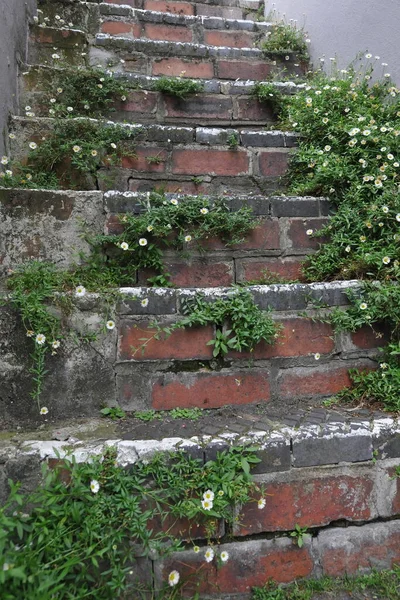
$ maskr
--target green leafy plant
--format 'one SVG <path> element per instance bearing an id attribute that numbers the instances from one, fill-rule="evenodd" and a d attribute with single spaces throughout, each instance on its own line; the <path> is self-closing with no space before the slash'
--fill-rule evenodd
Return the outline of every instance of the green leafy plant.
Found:
<path id="1" fill-rule="evenodd" d="M 299 549 L 303 546 L 304 542 L 304 537 L 307 533 L 309 528 L 305 527 L 301 527 L 297 524 L 295 524 L 295 530 L 290 533 L 290 537 L 292 537 L 294 542 L 298 545 Z"/>
<path id="2" fill-rule="evenodd" d="M 230 148 L 231 150 L 235 150 L 238 148 L 240 140 L 239 138 L 239 134 L 237 132 L 233 132 L 228 136 L 227 140 L 227 144 Z"/>
<path id="3" fill-rule="evenodd" d="M 186 98 L 190 95 L 202 92 L 204 88 L 204 84 L 199 81 L 178 77 L 160 77 L 153 85 L 154 90 L 182 99 Z"/>
<path id="4" fill-rule="evenodd" d="M 269 311 L 262 311 L 254 301 L 251 293 L 247 290 L 237 288 L 225 298 L 219 298 L 213 301 L 209 301 L 200 294 L 185 301 L 182 309 L 185 315 L 170 326 L 165 327 L 155 324 L 157 332 L 149 338 L 143 338 L 143 344 L 137 348 L 133 348 L 133 352 L 144 351 L 147 344 L 153 339 L 159 339 L 165 335 L 170 335 L 174 330 L 189 327 L 203 326 L 211 324 L 217 328 L 215 338 L 207 343 L 214 346 L 213 357 L 224 357 L 229 351 L 246 352 L 253 352 L 257 344 L 263 341 L 267 343 L 274 343 L 279 334 L 279 328 L 272 319 Z"/>
<path id="5" fill-rule="evenodd" d="M 162 412 L 158 412 L 154 410 L 150 409 L 152 410 L 142 411 L 135 411 L 134 416 L 136 418 L 142 421 L 147 422 L 158 419 L 162 419 Z"/>
<path id="6" fill-rule="evenodd" d="M 3 600 L 25 597 L 31 600 L 51 600 L 56 593 L 58 600 L 73 598 L 111 599 L 127 597 L 144 598 L 153 592 L 137 578 L 135 555 L 151 556 L 156 552 L 161 557 L 180 549 L 180 543 L 174 540 L 165 528 L 154 529 L 154 523 L 167 520 L 172 526 L 175 519 L 182 517 L 193 519 L 206 525 L 211 535 L 217 536 L 216 520 L 220 518 L 233 519 L 232 505 L 250 501 L 250 496 L 262 491 L 252 480 L 249 469 L 259 461 L 253 448 L 231 448 L 205 464 L 182 452 L 156 455 L 149 463 L 137 462 L 128 470 L 116 464 L 116 451 L 110 448 L 102 457 L 95 457 L 86 463 L 77 463 L 73 460 L 63 460 L 54 471 L 46 471 L 43 482 L 33 493 L 25 497 L 20 494 L 17 486 L 11 483 L 11 493 L 7 502 L 0 510 L 0 582 Z M 166 598 L 177 598 L 176 592 L 166 581 L 159 595 Z"/>
<path id="7" fill-rule="evenodd" d="M 126 417 L 126 413 L 119 407 L 106 407 L 102 409 L 101 408 L 100 412 L 103 417 L 107 417 L 113 419 L 113 420 L 118 419 L 122 419 Z"/>
<path id="8" fill-rule="evenodd" d="M 48 106 L 49 116 L 62 117 L 80 116 L 98 118 L 102 117 L 105 113 L 115 111 L 115 104 L 126 101 L 129 91 L 123 80 L 119 78 L 111 71 L 107 71 L 98 67 L 79 67 L 73 70 L 68 68 L 54 70 L 53 77 L 47 83 L 47 89 L 45 97 L 45 101 Z M 72 107 L 73 113 L 68 109 Z"/>
<path id="9" fill-rule="evenodd" d="M 174 419 L 181 419 L 196 420 L 200 419 L 203 415 L 204 411 L 199 408 L 173 408 L 168 414 Z"/>
<path id="10" fill-rule="evenodd" d="M 281 92 L 278 87 L 271 82 L 259 82 L 255 84 L 252 90 L 252 95 L 256 97 L 260 102 L 266 102 L 272 107 L 273 111 L 276 116 L 280 115 L 281 111 L 285 109 L 286 105 L 289 101 L 287 95 Z"/>
<path id="11" fill-rule="evenodd" d="M 302 29 L 298 29 L 295 25 L 289 24 L 284 21 L 271 23 L 271 30 L 266 33 L 266 39 L 261 41 L 261 49 L 268 54 L 286 54 L 290 52 L 296 53 L 299 59 L 303 61 L 309 61 L 309 56 L 308 49 L 304 31 Z"/>

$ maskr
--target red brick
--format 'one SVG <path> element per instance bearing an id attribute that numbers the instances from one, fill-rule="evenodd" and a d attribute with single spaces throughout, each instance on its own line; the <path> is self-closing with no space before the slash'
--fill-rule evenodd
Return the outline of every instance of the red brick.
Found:
<path id="1" fill-rule="evenodd" d="M 137 171 L 147 172 L 147 171 L 160 173 L 165 172 L 165 161 L 167 158 L 167 152 L 163 150 L 160 151 L 160 147 L 148 147 L 142 148 L 138 147 L 134 150 L 136 156 L 126 156 L 122 157 L 121 162 L 123 168 L 130 169 Z M 153 156 L 157 156 L 163 161 L 159 163 L 152 163 L 147 161 L 147 158 Z"/>
<path id="2" fill-rule="evenodd" d="M 371 518 L 370 506 L 373 506 L 373 480 L 367 476 L 357 476 L 353 477 L 341 474 L 333 475 L 331 470 L 329 475 L 317 478 L 307 473 L 308 477 L 302 477 L 299 481 L 264 482 L 262 487 L 265 491 L 266 505 L 264 509 L 260 510 L 257 505 L 258 495 L 253 502 L 246 504 L 240 511 L 239 522 L 234 527 L 234 535 L 249 535 L 272 531 L 289 531 L 294 529 L 296 524 L 302 527 L 320 527 L 340 519 L 345 519 L 351 521 L 363 521 Z"/>
<path id="3" fill-rule="evenodd" d="M 359 348 L 363 349 L 376 348 L 384 346 L 389 340 L 389 333 L 385 329 L 383 325 L 378 324 L 374 324 L 373 328 L 371 327 L 365 326 L 361 328 L 357 331 L 351 334 L 351 339 L 353 344 Z"/>
<path id="4" fill-rule="evenodd" d="M 279 391 L 282 398 L 325 396 L 335 394 L 345 387 L 351 384 L 348 372 L 348 368 L 342 367 L 338 367 L 334 365 L 328 366 L 324 365 L 318 367 L 310 368 L 282 370 L 278 381 Z"/>
<path id="5" fill-rule="evenodd" d="M 275 150 L 269 151 L 261 151 L 259 155 L 259 169 L 260 175 L 271 177 L 279 177 L 285 175 L 287 169 L 289 154 L 287 151 L 283 151 L 279 152 Z"/>
<path id="6" fill-rule="evenodd" d="M 106 222 L 105 227 L 105 234 L 119 234 L 123 232 L 124 228 L 123 222 L 122 224 L 118 215 L 109 215 Z"/>
<path id="7" fill-rule="evenodd" d="M 203 539 L 208 539 L 207 530 L 207 521 L 209 525 L 209 520 L 201 515 L 196 518 L 196 520 L 183 517 L 179 518 L 174 516 L 168 512 L 160 515 L 154 502 L 150 501 L 146 501 L 142 506 L 143 510 L 150 509 L 155 511 L 154 517 L 147 522 L 147 529 L 151 529 L 154 535 L 159 532 L 164 532 L 178 539 L 188 541 Z M 215 531 L 217 537 L 221 537 L 224 533 L 224 521 L 216 521 Z M 200 499 L 196 498 L 199 503 Z"/>
<path id="8" fill-rule="evenodd" d="M 302 264 L 304 259 L 270 259 L 266 258 L 261 260 L 247 260 L 243 259 L 241 262 L 241 270 L 240 281 L 250 281 L 260 279 L 265 274 L 269 275 L 270 274 L 277 275 L 288 280 L 293 280 L 302 279 Z"/>
<path id="9" fill-rule="evenodd" d="M 237 101 L 238 110 L 238 114 L 237 118 L 240 120 L 265 121 L 270 121 L 274 120 L 274 116 L 273 112 L 266 102 L 260 102 L 254 98 L 238 98 Z"/>
<path id="10" fill-rule="evenodd" d="M 247 542 L 224 544 L 216 548 L 216 556 L 225 549 L 229 555 L 229 560 L 222 566 L 218 568 L 216 558 L 209 564 L 205 563 L 203 550 L 198 554 L 188 551 L 176 554 L 164 560 L 158 567 L 156 571 L 160 581 L 166 581 L 171 570 L 176 569 L 180 574 L 181 580 L 187 582 L 183 589 L 184 597 L 193 598 L 196 590 L 201 598 L 205 597 L 218 599 L 227 596 L 231 597 L 239 595 L 244 598 L 250 598 L 252 588 L 265 585 L 270 579 L 280 583 L 286 583 L 311 575 L 313 568 L 313 562 L 310 552 L 309 543 L 300 549 L 287 539 L 279 540 L 252 540 Z"/>
<path id="11" fill-rule="evenodd" d="M 213 338 L 214 335 L 212 326 L 197 328 L 179 329 L 175 331 L 169 336 L 161 335 L 159 340 L 152 338 L 157 331 L 149 327 L 149 323 L 145 321 L 140 323 L 129 321 L 123 321 L 120 327 L 119 334 L 119 360 L 134 360 L 138 361 L 172 359 L 188 360 L 195 359 L 208 359 L 212 357 L 212 347 L 207 345 L 208 341 Z M 151 340 L 145 346 L 142 351 L 141 346 L 145 343 L 142 338 Z M 135 347 L 139 349 L 135 353 Z"/>
<path id="12" fill-rule="evenodd" d="M 153 40 L 160 40 L 178 42 L 192 42 L 193 38 L 192 31 L 188 27 L 182 26 L 160 24 L 146 23 L 144 29 L 146 38 Z"/>
<path id="13" fill-rule="evenodd" d="M 251 356 L 256 359 L 267 359 L 277 357 L 286 357 L 305 356 L 316 353 L 325 354 L 330 352 L 334 349 L 333 332 L 332 328 L 329 324 L 318 322 L 313 322 L 309 319 L 303 318 L 295 318 L 291 319 L 285 319 L 277 322 L 283 327 L 280 332 L 275 344 L 269 344 L 262 342 L 257 345 Z M 249 353 L 242 353 L 232 352 L 228 355 L 237 358 L 249 356 Z"/>
<path id="14" fill-rule="evenodd" d="M 294 218 L 290 220 L 288 231 L 287 233 L 291 247 L 302 249 L 316 249 L 324 240 L 324 238 L 316 238 L 309 236 L 306 232 L 311 229 L 315 232 L 327 224 L 327 218 L 318 218 L 305 220 Z"/>
<path id="15" fill-rule="evenodd" d="M 242 32 L 234 32 L 236 31 L 229 32 L 214 30 L 209 31 L 204 31 L 204 43 L 207 45 L 221 46 L 237 48 L 245 48 L 252 47 L 254 39 L 250 33 Z"/>
<path id="16" fill-rule="evenodd" d="M 232 405 L 245 404 L 268 401 L 270 397 L 269 380 L 268 372 L 258 370 L 254 372 L 237 372 L 223 374 L 219 373 L 188 373 L 172 374 L 160 377 L 153 386 L 152 395 L 152 406 L 156 409 L 168 410 L 177 407 L 189 407 L 216 408 L 226 405 Z"/>
<path id="17" fill-rule="evenodd" d="M 185 61 L 178 58 L 171 57 L 169 58 L 165 58 L 155 61 L 152 66 L 152 75 L 180 76 L 192 78 L 201 78 L 208 79 L 214 77 L 214 70 L 212 62 L 190 61 Z"/>
<path id="18" fill-rule="evenodd" d="M 141 30 L 140 25 L 121 21 L 106 21 L 102 23 L 101 29 L 102 33 L 105 33 L 111 35 L 129 34 L 136 38 L 140 38 L 140 32 Z"/>
<path id="19" fill-rule="evenodd" d="M 158 94 L 154 92 L 150 92 L 142 90 L 130 92 L 128 96 L 127 101 L 119 103 L 117 109 L 123 111 L 137 113 L 141 115 L 147 115 L 155 113 L 157 105 L 157 100 Z"/>
<path id="20" fill-rule="evenodd" d="M 279 249 L 279 227 L 277 219 L 265 219 L 256 227 L 250 232 L 242 243 L 228 247 L 234 250 L 254 250 Z M 225 249 L 226 245 L 218 238 L 210 238 L 202 241 L 201 244 L 204 248 L 211 249 Z"/>
<path id="21" fill-rule="evenodd" d="M 193 261 L 190 263 L 176 263 L 165 261 L 166 270 L 170 273 L 172 283 L 179 287 L 202 287 L 229 286 L 234 283 L 233 262 L 217 262 Z M 145 284 L 148 278 L 155 275 L 144 269 L 139 275 L 139 283 Z"/>
<path id="22" fill-rule="evenodd" d="M 164 96 L 165 114 L 167 118 L 176 117 L 213 119 L 232 120 L 232 100 L 229 96 L 200 94 L 191 96 L 187 99 L 183 100 L 170 96 Z"/>
<path id="23" fill-rule="evenodd" d="M 200 175 L 207 174 L 214 175 L 227 176 L 243 174 L 247 173 L 249 168 L 249 158 L 246 150 L 236 150 L 232 151 L 226 150 L 198 149 L 193 150 L 189 149 L 174 149 L 172 159 L 172 172 L 177 174 Z"/>
<path id="24" fill-rule="evenodd" d="M 356 574 L 363 570 L 369 570 L 374 567 L 383 568 L 389 568 L 400 562 L 400 530 L 395 520 L 393 530 L 390 529 L 390 523 L 381 523 L 366 525 L 361 528 L 346 528 L 346 535 L 338 535 L 335 539 L 332 535 L 326 536 L 324 545 L 320 545 L 320 560 L 324 575 L 333 577 Z"/>
<path id="25" fill-rule="evenodd" d="M 271 65 L 265 62 L 235 61 L 230 61 L 220 60 L 217 62 L 218 68 L 218 77 L 224 79 L 265 80 L 271 72 Z"/>
<path id="26" fill-rule="evenodd" d="M 107 3 L 110 3 L 118 5 L 128 5 L 132 7 L 139 7 L 137 6 L 138 2 L 135 0 L 103 0 Z"/>
<path id="27" fill-rule="evenodd" d="M 155 11 L 171 13 L 175 14 L 194 15 L 194 5 L 188 2 L 178 2 L 172 1 L 170 2 L 162 0 L 145 0 L 143 9 L 147 10 L 151 10 Z"/>

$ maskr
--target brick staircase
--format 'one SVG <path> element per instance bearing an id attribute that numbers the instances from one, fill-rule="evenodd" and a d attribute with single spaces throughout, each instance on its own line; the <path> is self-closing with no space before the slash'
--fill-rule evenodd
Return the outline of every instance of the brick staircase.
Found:
<path id="1" fill-rule="evenodd" d="M 52 458 L 53 423 L 79 418 L 95 421 L 102 406 L 119 406 L 127 411 L 183 407 L 253 409 L 255 405 L 284 417 L 298 408 L 320 407 L 322 400 L 349 384 L 348 368 L 373 368 L 384 333 L 367 330 L 335 336 L 330 325 L 315 320 L 317 303 L 326 310 L 347 304 L 346 291 L 357 286 L 357 282 L 303 283 L 272 285 L 249 285 L 266 271 L 290 280 L 301 278 L 301 263 L 318 245 L 306 232 L 323 227 L 330 213 L 327 199 L 283 196 L 288 159 L 296 146 L 296 134 L 273 129 L 275 118 L 271 105 L 261 103 L 251 94 L 255 83 L 274 75 L 275 85 L 291 93 L 300 85 L 295 79 L 307 69 L 294 54 L 267 57 L 256 45 L 271 24 L 256 20 L 258 0 L 190 1 L 130 0 L 100 3 L 74 1 L 41 3 L 52 24 L 60 13 L 69 27 L 32 24 L 27 61 L 20 76 L 20 113 L 11 119 L 11 156 L 23 160 L 29 140 L 39 141 L 55 124 L 43 102 L 43 89 L 59 67 L 51 57 L 55 51 L 71 65 L 103 65 L 131 89 L 125 102 L 116 103 L 108 119 L 136 129 L 134 157 L 124 157 L 118 165 L 104 169 L 108 178 L 87 179 L 84 189 L 55 191 L 0 189 L 0 276 L 28 258 L 51 260 L 64 267 L 72 263 L 78 251 L 89 250 L 76 223 L 83 219 L 94 233 L 117 233 L 122 225 L 117 215 L 138 212 L 138 205 L 147 192 L 159 187 L 183 203 L 185 194 L 222 196 L 232 211 L 249 205 L 261 221 L 244 242 L 229 249 L 214 238 L 204 241 L 204 252 L 193 247 L 187 260 L 168 250 L 163 260 L 176 288 L 147 288 L 148 270 L 136 273 L 119 307 L 117 328 L 83 349 L 66 344 L 62 357 L 50 357 L 42 402 L 48 406 L 50 421 L 36 446 L 18 443 L 11 460 L 8 447 L 0 456 L 0 475 L 14 473 L 8 464 L 14 460 L 36 471 L 29 461 Z M 266 477 L 274 488 L 288 484 L 296 471 L 304 485 L 310 482 L 306 467 L 319 465 L 318 493 L 336 494 L 340 509 L 323 508 L 321 518 L 309 519 L 306 505 L 316 499 L 312 496 L 298 506 L 295 518 L 260 522 L 247 511 L 243 527 L 232 533 L 237 537 L 291 530 L 296 522 L 318 529 L 340 519 L 358 523 L 398 515 L 400 490 L 388 481 L 400 453 L 398 424 L 387 417 L 385 437 L 378 435 L 372 418 L 359 423 L 368 439 L 363 453 L 350 448 L 347 456 L 326 453 L 321 462 L 295 458 L 293 440 L 311 440 L 310 455 L 323 453 L 336 428 L 319 429 L 320 422 L 285 433 L 262 431 L 268 452 L 260 478 Z M 353 552 L 346 547 L 346 538 L 333 528 L 301 549 L 284 540 L 249 540 L 228 543 L 232 561 L 229 573 L 219 581 L 222 597 L 211 582 L 200 598 L 248 598 L 251 585 L 259 585 L 270 577 L 285 582 L 301 576 L 354 572 L 365 563 L 362 553 L 377 522 L 364 525 L 365 539 L 355 531 Z M 172 323 L 182 312 L 182 301 L 200 290 L 211 299 L 229 295 L 231 285 L 246 285 L 261 309 L 272 308 L 274 319 L 282 325 L 282 333 L 274 346 L 260 344 L 252 355 L 230 352 L 223 361 L 214 361 L 208 341 L 213 336 L 214 327 L 175 331 L 168 339 L 150 342 L 142 354 L 132 351 L 152 330 L 151 320 Z M 9 430 L 21 425 L 29 430 L 40 422 L 29 395 L 30 380 L 25 333 L 13 312 L 5 305 L 0 326 L 4 341 L 0 349 L 5 384 L 0 392 L 0 416 Z M 349 472 L 355 487 L 363 467 L 371 480 L 380 477 L 390 502 L 377 501 L 374 482 L 365 494 L 374 510 L 359 511 L 357 504 L 337 491 Z M 205 90 L 183 100 L 153 90 L 154 82 L 164 75 L 201 80 Z M 94 293 L 76 301 L 79 311 L 73 325 L 79 330 L 98 328 L 100 299 Z M 381 566 L 400 560 L 396 546 L 400 531 L 385 524 L 376 547 L 383 548 L 390 537 Z M 196 439 L 206 460 L 204 445 L 239 441 L 236 416 L 226 425 L 230 438 L 217 431 L 217 439 Z M 244 565 L 239 546 L 255 558 L 248 578 L 233 574 Z M 274 453 L 278 437 L 289 453 L 284 467 L 278 467 Z M 352 438 L 352 419 L 335 414 L 345 439 Z M 342 566 L 332 567 L 333 547 L 348 554 Z M 170 565 L 150 566 L 159 582 Z M 320 492 L 325 469 L 336 473 Z M 88 424 L 89 435 L 95 448 L 97 425 L 92 431 Z M 27 118 L 22 107 L 29 105 L 36 116 Z M 152 450 L 177 446 L 156 442 Z M 154 154 L 162 158 L 154 164 L 145 159 Z M 229 143 L 232 134 L 238 142 L 234 150 Z M 277 561 L 274 570 L 267 567 L 270 558 Z M 187 555 L 184 562 L 189 569 L 192 559 Z M 284 564 L 294 565 L 291 575 Z M 139 301 L 148 298 L 147 307 Z"/>

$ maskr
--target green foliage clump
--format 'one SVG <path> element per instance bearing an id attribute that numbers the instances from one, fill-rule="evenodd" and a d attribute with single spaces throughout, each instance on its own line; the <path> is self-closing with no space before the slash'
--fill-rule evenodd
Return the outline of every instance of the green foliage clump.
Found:
<path id="1" fill-rule="evenodd" d="M 116 452 L 111 449 L 102 457 L 93 458 L 90 462 L 77 464 L 72 460 L 64 460 L 55 471 L 46 471 L 44 480 L 37 490 L 25 497 L 18 492 L 18 486 L 11 484 L 11 494 L 5 505 L 0 508 L 0 582 L 2 600 L 13 600 L 24 597 L 30 600 L 65 600 L 73 598 L 90 598 L 94 600 L 134 597 L 146 598 L 153 591 L 137 578 L 136 556 L 152 556 L 155 551 L 161 557 L 180 549 L 180 543 L 172 538 L 168 531 L 154 531 L 154 522 L 163 522 L 167 516 L 172 527 L 176 518 L 186 517 L 205 524 L 212 536 L 217 536 L 216 520 L 223 517 L 232 523 L 234 503 L 250 502 L 250 495 L 262 491 L 252 480 L 249 469 L 259 461 L 253 448 L 231 448 L 205 464 L 182 452 L 169 455 L 156 455 L 148 464 L 136 463 L 128 470 L 116 465 Z M 166 581 L 159 595 L 165 598 L 177 597 Z M 211 491 L 214 496 L 210 509 L 203 508 L 202 496 Z"/>
<path id="2" fill-rule="evenodd" d="M 201 196 L 191 196 L 169 199 L 163 194 L 151 193 L 146 201 L 142 201 L 142 211 L 139 215 L 127 214 L 120 217 L 125 230 L 120 234 L 97 237 L 97 241 L 103 244 L 111 244 L 119 248 L 118 259 L 121 265 L 130 265 L 132 269 L 147 268 L 155 270 L 160 275 L 165 274 L 162 260 L 163 250 L 171 248 L 180 251 L 185 255 L 193 244 L 204 251 L 201 241 L 211 238 L 219 238 L 228 246 L 240 243 L 246 235 L 256 224 L 250 208 L 243 207 L 236 211 L 231 211 L 223 199 L 217 199 L 213 202 Z"/>
<path id="3" fill-rule="evenodd" d="M 182 99 L 186 99 L 190 95 L 202 92 L 204 88 L 204 84 L 199 81 L 178 77 L 160 77 L 153 85 L 154 90 Z"/>
<path id="4" fill-rule="evenodd" d="M 287 95 L 282 93 L 273 82 L 259 82 L 255 84 L 252 90 L 252 95 L 256 97 L 260 102 L 267 102 L 272 108 L 276 116 L 279 116 L 284 109 L 286 105 L 289 101 Z"/>
<path id="5" fill-rule="evenodd" d="M 253 352 L 257 344 L 262 341 L 272 344 L 278 336 L 278 328 L 271 316 L 269 311 L 263 311 L 258 307 L 249 291 L 238 288 L 231 293 L 228 297 L 210 301 L 200 294 L 191 299 L 186 300 L 183 310 L 187 315 L 169 327 L 162 327 L 157 335 L 162 332 L 168 335 L 173 331 L 180 328 L 210 325 L 216 325 L 216 337 L 207 343 L 214 346 L 213 357 L 223 356 L 232 350 L 240 352 Z"/>
<path id="6" fill-rule="evenodd" d="M 261 48 L 265 53 L 272 54 L 286 54 L 290 52 L 296 53 L 299 60 L 308 61 L 309 59 L 309 55 L 306 41 L 304 31 L 291 24 L 282 21 L 271 24 L 271 31 L 266 33 L 266 39 L 261 41 Z"/>
<path id="7" fill-rule="evenodd" d="M 49 116 L 62 117 L 80 116 L 98 118 L 102 117 L 105 113 L 115 111 L 115 104 L 126 100 L 129 91 L 123 80 L 117 77 L 110 71 L 106 71 L 98 67 L 79 67 L 75 69 L 59 69 L 55 71 L 55 75 L 48 86 L 45 97 L 45 101 L 49 108 Z M 72 107 L 73 113 L 68 109 Z"/>

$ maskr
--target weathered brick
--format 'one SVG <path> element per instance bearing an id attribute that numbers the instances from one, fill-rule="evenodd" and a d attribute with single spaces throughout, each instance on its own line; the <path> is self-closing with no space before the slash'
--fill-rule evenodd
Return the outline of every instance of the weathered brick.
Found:
<path id="1" fill-rule="evenodd" d="M 117 109 L 120 111 L 136 113 L 142 115 L 147 115 L 152 114 L 156 111 L 157 103 L 157 93 L 144 90 L 136 90 L 129 93 L 127 100 L 118 104 Z"/>
<path id="2" fill-rule="evenodd" d="M 164 261 L 166 269 L 171 276 L 171 282 L 178 287 L 199 287 L 230 286 L 234 281 L 233 261 L 218 261 L 192 260 L 189 262 L 176 262 Z M 139 283 L 144 285 L 149 277 L 155 276 L 148 270 L 139 271 Z"/>
<path id="3" fill-rule="evenodd" d="M 353 344 L 359 348 L 364 349 L 374 348 L 378 348 L 383 346 L 387 344 L 389 340 L 389 332 L 384 330 L 386 329 L 380 324 L 374 324 L 373 328 L 371 327 L 365 326 L 353 333 L 351 333 L 351 339 Z"/>
<path id="4" fill-rule="evenodd" d="M 127 34 L 137 38 L 140 37 L 140 33 L 141 29 L 139 24 L 131 23 L 123 21 L 113 21 L 109 20 L 102 23 L 101 28 L 102 33 L 113 35 L 125 35 Z"/>
<path id="5" fill-rule="evenodd" d="M 163 0 L 145 0 L 143 8 L 146 10 L 148 10 L 171 13 L 175 14 L 194 15 L 194 4 L 187 2 L 182 2 Z M 136 0 L 130 0 L 133 2 Z"/>
<path id="6" fill-rule="evenodd" d="M 199 593 L 200 597 L 217 598 L 228 595 L 246 594 L 246 599 L 250 595 L 252 587 L 262 586 L 270 579 L 277 582 L 287 583 L 302 577 L 310 576 L 313 570 L 313 561 L 311 553 L 311 542 L 307 535 L 302 548 L 297 547 L 287 537 L 274 540 L 255 540 L 224 544 L 219 546 L 216 551 L 217 555 L 224 550 L 228 552 L 230 558 L 225 565 L 217 569 L 216 560 L 208 564 L 204 560 L 204 552 L 196 554 L 192 551 L 186 551 L 175 554 L 156 565 L 156 584 L 158 588 L 167 581 L 168 575 L 172 569 L 177 569 L 183 580 L 188 582 L 184 589 L 184 596 L 192 598 L 195 591 Z M 195 587 L 199 581 L 199 588 Z"/>
<path id="7" fill-rule="evenodd" d="M 339 366 L 334 363 L 332 364 L 309 368 L 298 368 L 281 370 L 278 380 L 279 392 L 282 398 L 305 397 L 318 397 L 327 396 L 335 394 L 345 387 L 351 384 L 348 372 L 348 367 Z"/>
<path id="8" fill-rule="evenodd" d="M 179 329 L 175 331 L 169 336 L 161 335 L 159 339 L 155 339 L 156 330 L 150 326 L 148 322 L 144 321 L 139 323 L 131 321 L 123 321 L 120 326 L 119 331 L 119 349 L 118 356 L 119 360 L 133 360 L 137 361 L 158 360 L 171 360 L 175 359 L 184 360 L 209 359 L 212 358 L 212 347 L 207 345 L 208 341 L 214 337 L 213 328 L 210 326 L 199 328 Z M 147 344 L 144 340 L 150 340 Z"/>
<path id="9" fill-rule="evenodd" d="M 237 118 L 244 121 L 248 120 L 255 121 L 270 122 L 274 120 L 274 116 L 273 112 L 266 102 L 262 103 L 254 98 L 246 97 L 237 99 L 237 103 L 238 111 Z"/>
<path id="10" fill-rule="evenodd" d="M 279 226 L 277 220 L 263 219 L 261 223 L 250 232 L 242 243 L 229 247 L 235 250 L 256 250 L 279 249 Z M 226 247 L 224 243 L 218 238 L 210 238 L 202 241 L 202 246 L 208 249 L 222 249 Z"/>
<path id="11" fill-rule="evenodd" d="M 259 154 L 259 171 L 261 175 L 268 177 L 278 177 L 282 176 L 286 173 L 288 162 L 289 154 L 285 151 L 280 152 L 274 151 L 261 151 Z"/>
<path id="12" fill-rule="evenodd" d="M 190 407 L 215 408 L 226 405 L 244 404 L 268 401 L 270 396 L 269 383 L 269 375 L 267 371 L 258 370 L 253 372 L 245 371 L 224 373 L 218 372 L 203 373 L 205 372 L 193 373 L 167 374 L 160 377 L 153 386 L 152 397 L 152 406 L 156 409 L 168 410 L 177 407 Z"/>
<path id="13" fill-rule="evenodd" d="M 167 158 L 167 152 L 157 147 L 135 147 L 135 156 L 123 156 L 121 160 L 122 168 L 131 169 L 136 171 L 153 172 L 161 173 L 165 171 L 165 162 Z M 157 156 L 162 162 L 152 162 L 147 159 L 153 156 Z"/>
<path id="14" fill-rule="evenodd" d="M 400 561 L 400 521 L 392 521 L 388 523 L 378 523 L 368 524 L 361 527 L 349 527 L 345 529 L 328 529 L 320 532 L 318 536 L 318 547 L 323 574 L 331 577 L 356 574 L 368 571 L 374 567 L 378 569 L 391 568 Z"/>
<path id="15" fill-rule="evenodd" d="M 104 0 L 104 2 L 119 5 L 127 5 L 133 7 L 138 7 L 138 1 L 136 0 Z"/>
<path id="16" fill-rule="evenodd" d="M 372 439 L 369 431 L 365 429 L 359 429 L 355 431 L 347 432 L 338 432 L 336 427 L 325 435 L 319 437 L 317 432 L 310 426 L 309 431 L 305 430 L 299 432 L 292 440 L 293 446 L 293 460 L 294 466 L 299 467 L 332 464 L 343 462 L 362 462 L 372 459 Z"/>
<path id="17" fill-rule="evenodd" d="M 144 29 L 145 35 L 148 39 L 157 40 L 161 40 L 177 42 L 193 42 L 193 35 L 191 30 L 189 27 L 164 24 L 146 23 Z"/>
<path id="18" fill-rule="evenodd" d="M 191 61 L 178 58 L 171 57 L 155 60 L 152 66 L 152 75 L 181 76 L 183 77 L 208 79 L 214 77 L 214 70 L 212 62 Z"/>
<path id="19" fill-rule="evenodd" d="M 294 481 L 293 474 L 283 476 L 274 476 L 262 481 L 267 506 L 263 510 L 258 509 L 257 501 L 260 495 L 254 497 L 253 501 L 238 509 L 239 519 L 234 526 L 234 535 L 251 535 L 263 532 L 282 531 L 294 530 L 296 523 L 302 527 L 321 527 L 339 519 L 345 519 L 349 521 L 365 521 L 375 517 L 374 502 L 374 488 L 371 468 L 368 473 L 351 476 L 343 473 L 340 468 L 323 472 L 310 474 L 308 469 L 301 470 Z"/>
<path id="20" fill-rule="evenodd" d="M 257 280 L 266 275 L 273 274 L 288 280 L 302 279 L 302 259 L 280 259 L 266 258 L 264 259 L 243 259 L 237 262 L 237 267 L 238 271 L 237 276 L 237 280 L 242 282 L 247 281 L 252 281 Z"/>
<path id="21" fill-rule="evenodd" d="M 307 249 L 313 249 L 318 248 L 324 238 L 315 238 L 307 234 L 307 231 L 311 230 L 315 233 L 327 224 L 327 218 L 317 218 L 308 220 L 298 219 L 291 219 L 290 222 L 287 235 L 288 235 L 289 243 L 292 248 Z"/>
<path id="22" fill-rule="evenodd" d="M 208 45 L 232 47 L 235 48 L 253 47 L 254 38 L 251 34 L 241 31 L 232 31 L 228 32 L 224 31 L 213 30 L 204 32 L 204 43 Z"/>
<path id="23" fill-rule="evenodd" d="M 177 174 L 200 175 L 206 174 L 228 176 L 246 174 L 249 168 L 249 158 L 247 152 L 243 150 L 237 150 L 233 151 L 225 150 L 201 149 L 174 149 L 172 160 L 173 164 L 172 171 Z"/>
<path id="24" fill-rule="evenodd" d="M 214 119 L 221 119 L 230 120 L 232 117 L 232 98 L 223 96 L 209 95 L 201 94 L 192 96 L 187 99 L 181 99 L 170 96 L 165 96 L 164 101 L 166 117 L 176 117 Z"/>
<path id="25" fill-rule="evenodd" d="M 263 81 L 271 74 L 271 65 L 265 62 L 241 61 L 233 61 L 219 60 L 217 63 L 217 76 L 222 79 L 231 79 L 258 80 Z"/>

